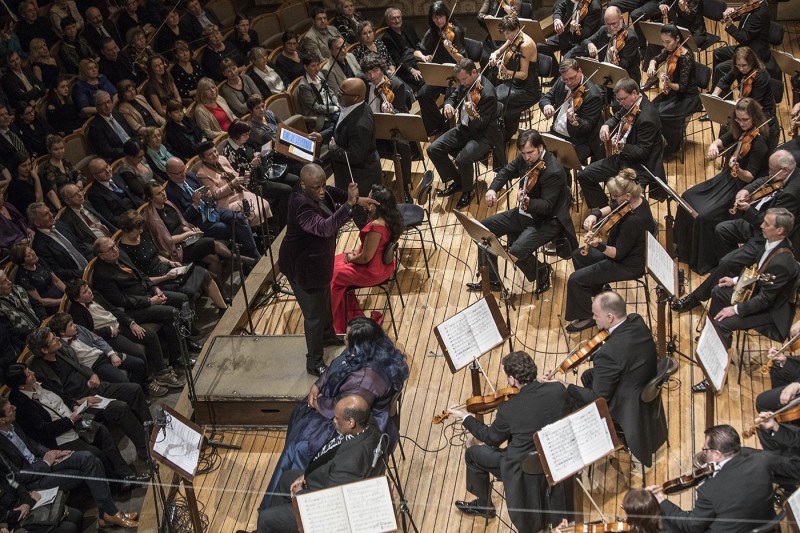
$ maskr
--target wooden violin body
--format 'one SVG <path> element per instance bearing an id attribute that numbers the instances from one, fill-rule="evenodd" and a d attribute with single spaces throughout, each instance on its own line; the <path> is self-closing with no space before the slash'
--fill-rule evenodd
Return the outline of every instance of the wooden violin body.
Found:
<path id="1" fill-rule="evenodd" d="M 796 398 L 770 416 L 761 421 L 762 422 L 773 419 L 780 423 L 800 421 L 800 398 Z M 743 431 L 742 435 L 746 438 L 753 436 L 759 427 L 759 424 L 755 424 Z"/>
<path id="2" fill-rule="evenodd" d="M 707 464 L 695 469 L 690 473 L 682 475 L 677 478 L 668 481 L 662 484 L 661 491 L 666 495 L 678 493 L 692 488 L 698 485 L 704 480 L 716 471 L 716 463 L 707 463 Z"/>
<path id="3" fill-rule="evenodd" d="M 502 404 L 512 397 L 519 393 L 518 387 L 506 387 L 497 390 L 495 393 L 486 395 L 469 397 L 463 404 L 465 408 L 469 413 L 478 414 L 482 414 L 490 412 L 496 409 Z M 439 414 L 433 416 L 432 424 L 438 424 L 442 422 L 450 416 L 449 411 L 445 410 Z"/>
<path id="4" fill-rule="evenodd" d="M 626 201 L 621 204 L 609 214 L 594 225 L 590 233 L 591 233 L 592 239 L 599 236 L 606 236 L 610 230 L 628 214 L 633 210 L 630 203 Z M 580 250 L 580 254 L 585 256 L 588 255 L 590 246 L 587 239 L 587 243 Z"/>
<path id="5" fill-rule="evenodd" d="M 609 335 L 608 330 L 603 330 L 587 341 L 583 342 L 571 352 L 562 362 L 557 369 L 558 372 L 565 373 L 570 370 L 575 371 L 577 366 L 581 364 L 593 354 L 595 350 L 605 342 Z"/>
<path id="6" fill-rule="evenodd" d="M 781 347 L 778 350 L 773 356 L 773 357 L 781 354 L 788 350 L 788 351 L 795 352 L 800 350 L 800 332 L 792 337 Z M 761 374 L 766 376 L 769 372 L 773 364 L 773 360 L 769 360 L 766 365 L 762 366 L 760 370 Z"/>

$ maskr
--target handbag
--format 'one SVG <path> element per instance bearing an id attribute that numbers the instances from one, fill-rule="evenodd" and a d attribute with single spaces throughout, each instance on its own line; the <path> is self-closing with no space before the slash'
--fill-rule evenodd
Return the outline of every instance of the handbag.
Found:
<path id="1" fill-rule="evenodd" d="M 32 526 L 55 527 L 59 525 L 66 515 L 66 494 L 63 490 L 59 490 L 53 502 L 31 510 L 27 516 L 20 522 L 20 526 L 24 528 Z"/>
<path id="2" fill-rule="evenodd" d="M 94 421 L 95 415 L 86 413 L 84 413 L 79 424 L 75 428 L 76 431 L 81 439 L 90 444 L 94 442 L 97 433 L 99 429 L 98 423 Z"/>

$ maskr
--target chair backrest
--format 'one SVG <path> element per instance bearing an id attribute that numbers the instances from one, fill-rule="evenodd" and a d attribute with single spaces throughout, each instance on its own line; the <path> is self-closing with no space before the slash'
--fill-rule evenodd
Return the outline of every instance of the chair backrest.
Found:
<path id="1" fill-rule="evenodd" d="M 782 102 L 784 94 L 784 85 L 781 80 L 777 80 L 771 77 L 769 81 L 773 92 L 774 100 L 776 104 L 780 104 Z"/>
<path id="2" fill-rule="evenodd" d="M 145 202 L 136 209 L 137 212 L 141 214 L 142 213 L 150 206 L 150 202 L 148 201 L 146 202 Z"/>
<path id="3" fill-rule="evenodd" d="M 265 110 L 272 111 L 281 122 L 285 121 L 290 117 L 296 113 L 292 96 L 286 93 L 278 93 L 270 96 L 265 103 Z"/>
<path id="4" fill-rule="evenodd" d="M 227 147 L 229 140 L 226 133 L 225 135 L 226 135 L 223 139 L 221 135 L 215 139 L 214 143 L 216 147 L 219 154 L 223 154 L 224 149 L 226 145 Z M 217 139 L 222 139 L 218 141 L 217 143 Z"/>
<path id="5" fill-rule="evenodd" d="M 396 257 L 396 253 L 399 245 L 398 239 L 394 239 L 394 240 L 387 244 L 384 250 L 382 259 L 383 263 L 387 265 L 392 264 Z"/>
<path id="6" fill-rule="evenodd" d="M 290 95 L 293 107 L 297 112 L 302 114 L 302 106 L 299 99 L 299 93 L 298 88 L 300 81 L 304 78 L 300 77 L 291 82 L 285 91 Z"/>
<path id="7" fill-rule="evenodd" d="M 383 35 L 389 28 L 388 26 L 383 26 L 374 31 L 374 38 L 375 40 L 380 39 Z"/>
<path id="8" fill-rule="evenodd" d="M 703 0 L 701 7 L 704 18 L 705 17 L 715 21 L 722 21 L 724 11 L 727 9 L 727 4 L 722 0 Z"/>
<path id="9" fill-rule="evenodd" d="M 192 56 L 193 60 L 194 60 L 198 62 L 202 59 L 201 58 L 207 47 L 207 45 L 203 44 L 203 45 L 199 47 L 193 52 Z"/>
<path id="10" fill-rule="evenodd" d="M 708 91 L 712 75 L 711 68 L 699 62 L 695 62 L 696 79 L 699 87 L 703 90 Z"/>
<path id="11" fill-rule="evenodd" d="M 116 173 L 119 168 L 124 162 L 125 161 L 121 158 L 112 162 L 110 166 L 111 166 L 112 174 L 116 174 Z"/>
<path id="12" fill-rule="evenodd" d="M 71 308 L 71 303 L 69 299 L 65 293 L 62 297 L 60 302 L 58 311 L 61 312 L 69 312 L 70 306 Z"/>
<path id="13" fill-rule="evenodd" d="M 76 165 L 82 160 L 91 154 L 85 137 L 82 132 L 74 132 L 64 137 L 65 158 L 74 165 Z"/>
<path id="14" fill-rule="evenodd" d="M 83 272 L 82 279 L 90 285 L 92 284 L 92 277 L 94 266 L 97 260 L 97 257 L 92 257 L 89 261 Z"/>
<path id="15" fill-rule="evenodd" d="M 250 28 L 258 34 L 262 46 L 266 46 L 271 39 L 282 34 L 282 28 L 280 24 L 280 21 L 276 13 L 269 13 L 267 14 L 260 15 L 251 20 Z"/>
<path id="16" fill-rule="evenodd" d="M 204 9 L 209 10 L 209 9 L 215 14 L 222 24 L 222 29 L 232 28 L 237 12 L 237 8 L 231 0 L 210 0 L 204 5 Z"/>
<path id="17" fill-rule="evenodd" d="M 768 32 L 768 42 L 774 46 L 782 45 L 785 32 L 785 25 L 772 21 L 771 20 Z"/>
<path id="18" fill-rule="evenodd" d="M 465 37 L 464 40 L 465 55 L 470 59 L 475 62 L 479 62 L 482 57 L 483 47 L 483 43 L 479 41 L 469 38 Z"/>
<path id="19" fill-rule="evenodd" d="M 434 177 L 432 171 L 429 170 L 424 173 L 422 182 L 419 189 L 417 196 L 417 203 L 420 205 L 424 205 L 428 203 L 430 199 L 431 195 L 433 181 Z"/>
<path id="20" fill-rule="evenodd" d="M 552 72 L 552 64 L 554 60 L 551 56 L 543 54 L 539 54 L 537 57 L 537 65 L 538 75 L 540 78 L 545 77 L 549 77 Z"/>
<path id="21" fill-rule="evenodd" d="M 11 283 L 16 283 L 16 277 L 18 269 L 18 265 L 12 262 L 8 262 L 3 269 L 8 279 Z"/>
<path id="22" fill-rule="evenodd" d="M 199 156 L 194 156 L 186 162 L 186 171 L 188 172 L 195 173 L 197 168 L 201 163 Z"/>
<path id="23" fill-rule="evenodd" d="M 273 49 L 269 54 L 268 57 L 268 62 L 270 65 L 274 65 L 277 58 L 282 52 L 283 50 L 283 45 L 281 44 Z"/>
<path id="24" fill-rule="evenodd" d="M 276 12 L 280 22 L 284 30 L 292 30 L 299 34 L 308 30 L 311 26 L 313 22 L 311 18 L 307 3 L 294 3 Z"/>

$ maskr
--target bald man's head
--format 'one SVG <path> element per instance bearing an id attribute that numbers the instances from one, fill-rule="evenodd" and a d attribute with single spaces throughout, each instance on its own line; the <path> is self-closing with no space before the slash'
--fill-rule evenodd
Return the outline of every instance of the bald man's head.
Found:
<path id="1" fill-rule="evenodd" d="M 186 168 L 184 162 L 180 158 L 172 157 L 168 159 L 166 166 L 166 171 L 170 180 L 181 185 L 185 179 L 185 170 Z"/>
<path id="2" fill-rule="evenodd" d="M 334 411 L 334 423 L 338 432 L 345 435 L 359 433 L 369 424 L 370 412 L 370 405 L 363 397 L 356 395 L 343 396 L 336 404 Z"/>
<path id="3" fill-rule="evenodd" d="M 301 171 L 300 177 L 301 181 L 300 186 L 302 191 L 310 198 L 315 201 L 324 201 L 326 190 L 325 186 L 326 182 L 326 176 L 324 170 L 317 164 L 311 163 L 305 165 Z"/>
<path id="4" fill-rule="evenodd" d="M 346 78 L 340 86 L 341 93 L 340 102 L 341 107 L 349 107 L 364 101 L 366 89 L 366 86 L 363 80 L 359 78 Z"/>

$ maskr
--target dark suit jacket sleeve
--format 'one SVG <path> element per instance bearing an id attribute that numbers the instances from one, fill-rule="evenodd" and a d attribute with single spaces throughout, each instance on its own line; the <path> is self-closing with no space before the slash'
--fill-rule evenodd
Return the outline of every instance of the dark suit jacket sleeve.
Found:
<path id="1" fill-rule="evenodd" d="M 570 15 L 566 12 L 571 11 L 569 8 L 574 4 L 569 0 L 560 0 L 553 9 L 553 20 L 560 20 L 564 23 Z"/>
<path id="2" fill-rule="evenodd" d="M 571 125 L 577 132 L 588 135 L 593 134 L 596 126 L 602 115 L 602 110 L 603 104 L 602 99 L 596 95 L 592 94 L 588 90 L 584 92 L 582 104 L 577 114 L 578 126 Z"/>
<path id="3" fill-rule="evenodd" d="M 548 92 L 542 95 L 539 102 L 539 107 L 543 110 L 547 105 L 551 105 L 557 108 L 563 100 L 564 88 L 563 82 L 558 78 L 553 84 Z"/>
<path id="4" fill-rule="evenodd" d="M 484 89 L 477 107 L 480 118 L 471 118 L 468 123 L 468 129 L 474 135 L 479 136 L 490 127 L 496 127 L 497 113 L 497 101 L 494 91 L 488 91 Z"/>
<path id="5" fill-rule="evenodd" d="M 646 162 L 650 157 L 654 147 L 660 139 L 661 131 L 653 121 L 649 117 L 650 112 L 645 116 L 638 117 L 633 127 L 636 127 L 636 138 L 635 143 L 630 142 L 626 143 L 622 149 L 621 154 L 633 162 Z M 651 112 L 655 112 L 654 107 Z"/>
<path id="6" fill-rule="evenodd" d="M 740 45 L 746 45 L 762 33 L 767 33 L 769 30 L 769 16 L 766 9 L 761 8 L 749 16 L 741 28 L 732 23 L 728 24 L 724 30 L 735 39 Z M 767 13 L 765 18 L 762 13 Z"/>
<path id="7" fill-rule="evenodd" d="M 693 510 L 689 512 L 685 511 L 669 500 L 664 500 L 660 506 L 665 519 L 669 526 L 669 531 L 676 533 L 690 533 L 706 531 L 716 515 L 710 502 L 702 496 L 701 490 Z"/>
<path id="8" fill-rule="evenodd" d="M 519 155 L 499 171 L 496 174 L 488 189 L 498 192 L 508 183 L 512 180 L 524 175 L 526 164 L 521 155 Z"/>
<path id="9" fill-rule="evenodd" d="M 82 270 L 75 268 L 66 268 L 59 258 L 59 252 L 48 242 L 43 241 L 51 238 L 40 234 L 34 241 L 34 249 L 41 260 L 45 262 L 50 268 L 62 281 L 66 282 L 70 280 L 79 278 L 84 274 Z"/>
<path id="10" fill-rule="evenodd" d="M 122 148 L 115 148 L 110 145 L 106 131 L 104 131 L 107 127 L 110 131 L 110 127 L 101 123 L 102 118 L 96 116 L 89 125 L 87 138 L 91 146 L 97 154 L 104 158 L 116 160 L 124 156 Z"/>
<path id="11" fill-rule="evenodd" d="M 800 428 L 794 426 L 790 426 L 786 424 L 780 424 L 778 430 L 773 434 L 758 428 L 759 438 L 760 442 L 768 442 L 777 447 L 790 450 L 795 453 L 800 450 Z"/>
<path id="12" fill-rule="evenodd" d="M 373 434 L 360 442 L 352 444 L 347 450 L 343 449 L 332 459 L 325 464 L 308 473 L 305 478 L 306 486 L 311 489 L 332 487 L 363 479 L 370 471 L 372 452 L 378 444 L 378 437 Z"/>
<path id="13" fill-rule="evenodd" d="M 613 397 L 623 372 L 623 368 L 618 364 L 613 355 L 604 350 L 599 350 L 595 356 L 594 365 L 593 385 L 592 389 L 581 387 L 574 385 L 569 385 L 568 390 L 569 394 L 585 404 L 587 404 L 601 397 L 609 401 Z"/>
<path id="14" fill-rule="evenodd" d="M 626 37 L 624 46 L 620 52 L 619 57 L 619 66 L 627 71 L 633 67 L 638 68 L 640 60 L 638 38 L 633 28 L 629 28 L 627 37 Z"/>
<path id="15" fill-rule="evenodd" d="M 40 439 L 55 440 L 60 435 L 74 427 L 71 419 L 64 417 L 54 420 L 50 417 L 49 412 L 45 407 L 40 407 L 37 403 L 20 392 L 14 391 L 11 396 L 18 413 L 18 419 L 21 426 L 32 435 L 36 435 Z"/>
<path id="16" fill-rule="evenodd" d="M 564 183 L 563 169 L 561 167 L 555 168 L 548 167 L 541 175 L 537 185 L 541 187 L 541 198 L 530 198 L 529 201 L 527 212 L 537 218 L 541 218 L 548 217 L 554 214 L 557 206 L 560 202 Z"/>
<path id="17" fill-rule="evenodd" d="M 149 307 L 151 304 L 148 296 L 142 296 L 132 295 L 120 289 L 110 273 L 104 271 L 112 269 L 109 267 L 102 267 L 98 270 L 99 262 L 95 269 L 93 281 L 94 288 L 104 296 L 112 305 L 120 307 L 124 309 L 141 309 Z"/>
<path id="18" fill-rule="evenodd" d="M 329 151 L 332 161 L 346 164 L 348 157 L 351 165 L 368 160 L 374 148 L 374 130 L 371 126 L 372 122 L 368 117 L 361 115 L 355 123 L 349 124 L 347 128 L 340 127 L 338 132 L 333 137 L 345 135 L 345 142 L 341 143 L 337 142 L 336 146 Z M 354 111 L 357 113 L 367 113 L 366 109 Z"/>
<path id="19" fill-rule="evenodd" d="M 508 440 L 511 435 L 511 428 L 509 422 L 503 414 L 501 410 L 498 410 L 497 416 L 492 424 L 488 426 L 481 422 L 473 416 L 468 416 L 463 422 L 464 427 L 470 431 L 476 438 L 490 446 L 497 447 L 504 442 Z"/>
<path id="20" fill-rule="evenodd" d="M 793 254 L 789 253 L 777 256 L 770 262 L 765 271 L 775 276 L 772 284 L 759 283 L 752 297 L 748 300 L 738 305 L 737 310 L 739 316 L 744 317 L 770 309 L 777 300 L 780 294 L 789 290 L 797 276 L 797 269 Z"/>

